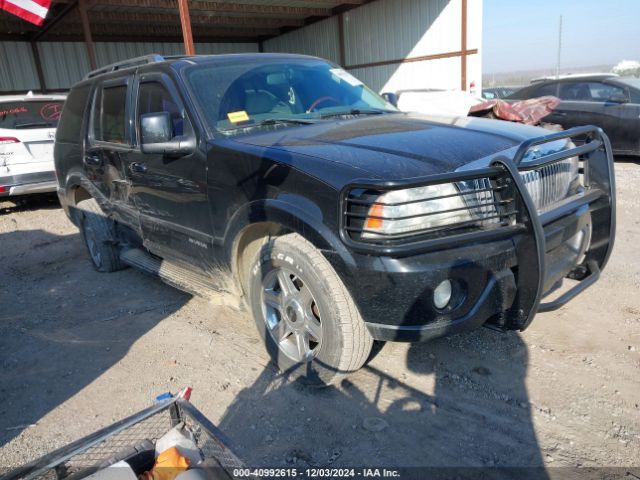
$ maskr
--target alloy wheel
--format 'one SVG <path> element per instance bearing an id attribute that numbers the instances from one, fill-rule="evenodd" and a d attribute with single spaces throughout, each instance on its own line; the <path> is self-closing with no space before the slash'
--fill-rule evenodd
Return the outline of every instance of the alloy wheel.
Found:
<path id="1" fill-rule="evenodd" d="M 322 326 L 319 308 L 307 282 L 295 273 L 285 268 L 273 268 L 262 280 L 262 310 L 267 330 L 281 351 L 291 359 L 298 362 L 307 362 L 313 359 L 319 350 L 322 340 Z"/>

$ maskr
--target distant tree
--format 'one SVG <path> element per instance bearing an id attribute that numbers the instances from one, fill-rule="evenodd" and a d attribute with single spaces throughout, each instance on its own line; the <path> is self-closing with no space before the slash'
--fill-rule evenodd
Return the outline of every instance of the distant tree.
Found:
<path id="1" fill-rule="evenodd" d="M 623 60 L 613 67 L 612 71 L 617 74 L 621 76 L 629 76 L 640 77 L 640 61 L 630 60 Z"/>

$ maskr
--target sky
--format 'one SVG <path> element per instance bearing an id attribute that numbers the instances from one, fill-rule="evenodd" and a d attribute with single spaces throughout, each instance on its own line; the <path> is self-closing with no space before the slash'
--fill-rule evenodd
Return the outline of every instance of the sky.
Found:
<path id="1" fill-rule="evenodd" d="M 562 14 L 563 28 L 561 66 L 576 67 L 615 64 L 624 59 L 640 61 L 640 0 L 483 0 L 483 74 L 546 68 L 555 68 L 557 62 L 559 18 Z"/>

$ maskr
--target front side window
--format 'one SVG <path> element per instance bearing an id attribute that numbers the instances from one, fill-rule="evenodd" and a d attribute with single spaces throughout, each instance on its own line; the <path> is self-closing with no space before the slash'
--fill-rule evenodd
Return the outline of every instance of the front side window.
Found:
<path id="1" fill-rule="evenodd" d="M 627 95 L 624 89 L 618 86 L 596 82 L 590 82 L 589 87 L 591 95 L 592 100 L 599 102 L 604 102 L 608 101 L 611 97 L 616 96 L 621 96 L 626 97 Z"/>
<path id="2" fill-rule="evenodd" d="M 535 97 L 550 96 L 558 96 L 558 84 L 556 83 L 548 83 L 550 84 L 543 85 L 536 90 L 535 93 Z"/>
<path id="3" fill-rule="evenodd" d="M 118 85 L 116 86 L 104 87 L 97 93 L 94 111 L 94 140 L 112 143 L 122 144 L 126 144 L 126 107 L 127 85 Z"/>
<path id="4" fill-rule="evenodd" d="M 618 80 L 624 84 L 625 90 L 629 92 L 630 102 L 634 104 L 640 104 L 640 78 L 622 78 Z"/>
<path id="5" fill-rule="evenodd" d="M 174 136 L 183 135 L 184 131 L 184 122 L 182 110 L 164 86 L 158 81 L 140 83 L 138 106 L 138 115 L 140 116 L 144 114 L 153 113 L 167 112 L 171 115 Z"/>
<path id="6" fill-rule="evenodd" d="M 285 59 L 272 61 L 267 64 L 262 61 L 225 63 L 216 65 L 198 65 L 187 69 L 186 78 L 209 124 L 218 131 L 225 134 L 236 134 L 243 127 L 259 126 L 270 120 L 288 120 L 292 123 L 325 119 L 331 116 L 372 112 L 389 112 L 397 110 L 360 81 L 344 70 L 321 60 L 311 59 Z"/>

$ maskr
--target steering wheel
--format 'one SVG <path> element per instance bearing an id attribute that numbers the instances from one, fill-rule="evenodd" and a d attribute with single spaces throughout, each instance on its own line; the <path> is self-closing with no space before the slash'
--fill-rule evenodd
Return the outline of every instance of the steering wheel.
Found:
<path id="1" fill-rule="evenodd" d="M 327 101 L 331 101 L 339 105 L 341 105 L 341 104 L 340 100 L 336 99 L 335 97 L 329 96 L 322 96 L 317 99 L 311 104 L 306 113 L 310 113 L 315 110 L 318 105 L 322 103 Z"/>

